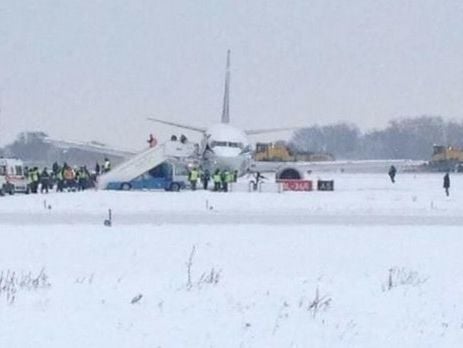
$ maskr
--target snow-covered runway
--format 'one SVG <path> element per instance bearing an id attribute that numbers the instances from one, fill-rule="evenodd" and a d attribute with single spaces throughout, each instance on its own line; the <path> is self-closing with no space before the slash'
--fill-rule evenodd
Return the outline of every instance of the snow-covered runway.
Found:
<path id="1" fill-rule="evenodd" d="M 364 225 L 401 226 L 416 225 L 439 226 L 463 226 L 463 216 L 451 216 L 381 215 L 334 215 L 310 214 L 274 214 L 270 215 L 254 213 L 226 214 L 203 213 L 193 214 L 176 212 L 175 214 L 159 213 L 134 213 L 130 214 L 122 213 L 116 214 L 112 219 L 113 224 L 124 226 L 129 225 L 208 225 L 312 225 Z M 38 214 L 32 219 L 25 219 L 23 214 L 17 213 L 0 214 L 0 219 L 3 225 L 11 225 L 32 226 L 45 225 L 49 226 L 56 225 L 102 225 L 106 219 L 105 214 L 73 213 L 61 213 L 46 215 Z"/>
<path id="2" fill-rule="evenodd" d="M 451 197 L 444 197 L 440 175 L 399 175 L 397 184 L 392 186 L 385 175 L 347 175 L 337 174 L 335 192 L 286 193 L 130 192 L 93 192 L 7 197 L 0 198 L 0 307 L 0 347 L 347 347 L 459 347 L 463 341 L 463 204 L 463 177 L 452 175 Z M 112 227 L 103 226 L 109 208 L 114 217 Z"/>

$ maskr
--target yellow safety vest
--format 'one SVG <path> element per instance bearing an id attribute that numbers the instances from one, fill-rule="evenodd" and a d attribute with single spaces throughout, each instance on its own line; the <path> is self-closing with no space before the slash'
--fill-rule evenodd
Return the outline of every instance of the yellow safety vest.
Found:
<path id="1" fill-rule="evenodd" d="M 198 179 L 199 174 L 197 170 L 192 170 L 190 173 L 190 181 L 197 181 Z"/>
<path id="2" fill-rule="evenodd" d="M 221 180 L 221 175 L 219 174 L 214 174 L 213 178 L 214 182 L 219 182 L 220 184 Z"/>

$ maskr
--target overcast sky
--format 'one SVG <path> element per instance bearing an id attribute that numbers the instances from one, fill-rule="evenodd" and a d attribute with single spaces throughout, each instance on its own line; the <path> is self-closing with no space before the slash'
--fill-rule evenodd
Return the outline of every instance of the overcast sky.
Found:
<path id="1" fill-rule="evenodd" d="M 199 1 L 189 0 L 150 1 L 126 0 L 1 0 L 0 5 L 0 145 L 13 140 L 18 132 L 26 130 L 42 130 L 55 137 L 76 140 L 98 140 L 118 147 L 135 149 L 145 146 L 148 134 L 152 132 L 162 139 L 167 139 L 174 130 L 145 121 L 148 115 L 201 126 L 217 122 L 221 113 L 226 49 L 232 49 L 231 124 L 245 128 L 311 125 L 347 121 L 357 123 L 363 130 L 385 126 L 391 118 L 429 114 L 463 121 L 463 0 L 338 0 L 230 1 L 222 0 Z"/>

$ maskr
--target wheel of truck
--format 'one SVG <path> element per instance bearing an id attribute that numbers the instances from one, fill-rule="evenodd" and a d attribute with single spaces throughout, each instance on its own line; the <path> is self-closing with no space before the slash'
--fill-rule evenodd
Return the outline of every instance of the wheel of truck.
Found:
<path id="1" fill-rule="evenodd" d="M 121 190 L 127 191 L 131 190 L 132 187 L 131 186 L 129 183 L 123 183 L 121 186 Z"/>
<path id="2" fill-rule="evenodd" d="M 177 183 L 172 183 L 170 186 L 170 191 L 177 192 L 180 190 L 180 185 Z"/>

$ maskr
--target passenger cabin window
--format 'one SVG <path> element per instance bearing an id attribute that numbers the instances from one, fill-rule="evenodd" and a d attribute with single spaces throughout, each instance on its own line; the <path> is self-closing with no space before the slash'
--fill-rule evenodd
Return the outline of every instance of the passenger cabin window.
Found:
<path id="1" fill-rule="evenodd" d="M 4 175 L 2 176 L 6 175 L 6 166 L 0 166 L 0 175 Z"/>
<path id="2" fill-rule="evenodd" d="M 23 175 L 23 170 L 22 166 L 15 166 L 16 174 L 16 175 L 21 176 Z"/>

